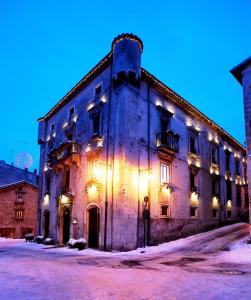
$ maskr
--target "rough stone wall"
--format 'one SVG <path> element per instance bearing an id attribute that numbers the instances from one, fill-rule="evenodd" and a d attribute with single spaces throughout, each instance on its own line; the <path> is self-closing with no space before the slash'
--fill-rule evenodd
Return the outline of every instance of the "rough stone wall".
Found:
<path id="1" fill-rule="evenodd" d="M 15 204 L 17 199 L 17 187 L 11 187 L 0 191 L 0 201 L 1 205 L 0 216 L 0 232 L 2 228 L 14 228 L 15 230 L 14 238 L 22 238 L 22 234 L 23 230 L 30 228 L 34 234 L 37 234 L 37 213 L 38 193 L 38 189 L 27 185 L 20 185 L 18 187 L 22 186 L 25 193 L 23 193 L 23 205 L 19 205 Z M 15 213 L 17 206 L 22 207 L 23 211 L 23 220 L 17 220 L 15 217 Z"/>

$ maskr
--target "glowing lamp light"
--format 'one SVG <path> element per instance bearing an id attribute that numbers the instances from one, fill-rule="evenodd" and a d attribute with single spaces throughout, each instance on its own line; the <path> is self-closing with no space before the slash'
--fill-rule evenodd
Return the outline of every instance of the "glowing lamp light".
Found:
<path id="1" fill-rule="evenodd" d="M 191 161 L 192 160 L 188 159 L 188 165 L 191 165 Z"/>
<path id="2" fill-rule="evenodd" d="M 215 195 L 212 200 L 213 207 L 218 207 L 219 202 L 217 197 Z"/>
<path id="3" fill-rule="evenodd" d="M 89 152 L 91 149 L 90 145 L 87 145 L 86 149 L 84 150 L 87 152 Z"/>
<path id="4" fill-rule="evenodd" d="M 213 137 L 211 133 L 209 133 L 208 136 L 208 140 L 211 141 L 213 140 Z"/>
<path id="5" fill-rule="evenodd" d="M 94 106 L 94 103 L 92 103 L 88 105 L 87 110 L 87 111 L 91 110 Z"/>
<path id="6" fill-rule="evenodd" d="M 217 175 L 219 175 L 219 170 L 217 168 L 215 171 L 216 176 Z"/>
<path id="7" fill-rule="evenodd" d="M 232 207 L 232 202 L 233 201 L 229 200 L 227 202 L 227 207 L 230 208 Z"/>
<path id="8" fill-rule="evenodd" d="M 190 119 L 187 119 L 186 124 L 187 127 L 191 127 L 192 125 L 192 123 Z"/>
<path id="9" fill-rule="evenodd" d="M 62 126 L 64 128 L 69 124 L 67 123 L 69 122 L 65 121 Z"/>
<path id="10" fill-rule="evenodd" d="M 56 132 L 54 132 L 52 136 L 55 137 L 56 137 Z"/>
<path id="11" fill-rule="evenodd" d="M 50 136 L 48 134 L 46 141 L 48 142 L 50 140 Z"/>
<path id="12" fill-rule="evenodd" d="M 227 148 L 225 144 L 224 143 L 223 149 L 226 150 Z"/>
<path id="13" fill-rule="evenodd" d="M 155 102 L 156 106 L 161 106 L 162 108 L 162 102 L 159 100 L 158 100 Z"/>
<path id="14" fill-rule="evenodd" d="M 76 124 L 78 116 L 76 115 L 75 115 L 72 120 L 74 121 L 72 122 L 75 122 Z"/>
<path id="15" fill-rule="evenodd" d="M 103 140 L 99 140 L 97 144 L 98 147 L 102 147 L 103 145 Z"/>
<path id="16" fill-rule="evenodd" d="M 68 204 L 69 202 L 69 197 L 65 195 L 61 195 L 61 196 L 60 200 L 61 204 Z"/>
<path id="17" fill-rule="evenodd" d="M 49 194 L 46 193 L 44 196 L 44 199 L 43 204 L 46 206 L 48 206 L 50 201 L 50 197 Z"/>
<path id="18" fill-rule="evenodd" d="M 200 131 L 200 127 L 197 125 L 195 125 L 195 129 L 196 131 Z"/>
<path id="19" fill-rule="evenodd" d="M 172 106 L 168 105 L 167 108 L 167 110 L 173 114 L 174 114 L 174 108 Z"/>
<path id="20" fill-rule="evenodd" d="M 191 201 L 196 202 L 198 201 L 199 196 L 197 192 L 192 192 L 190 197 L 191 199 Z"/>
<path id="21" fill-rule="evenodd" d="M 198 159 L 195 164 L 197 168 L 198 166 L 198 169 L 201 165 L 200 161 Z"/>
<path id="22" fill-rule="evenodd" d="M 101 102 L 106 103 L 107 101 L 107 99 L 105 95 L 104 94 L 101 98 Z"/>
<path id="23" fill-rule="evenodd" d="M 215 140 L 214 138 L 215 143 L 219 144 L 219 140 L 218 136 L 215 136 Z"/>
<path id="24" fill-rule="evenodd" d="M 97 188 L 95 184 L 91 184 L 89 188 L 89 192 L 92 194 L 93 194 L 97 192 Z"/>
<path id="25" fill-rule="evenodd" d="M 212 167 L 210 167 L 210 174 L 213 174 L 213 170 L 214 171 Z"/>

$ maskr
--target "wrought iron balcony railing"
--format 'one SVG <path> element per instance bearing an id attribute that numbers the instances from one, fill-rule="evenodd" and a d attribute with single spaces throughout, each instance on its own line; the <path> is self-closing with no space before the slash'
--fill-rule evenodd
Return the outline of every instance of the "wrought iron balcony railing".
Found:
<path id="1" fill-rule="evenodd" d="M 179 152 L 179 140 L 180 136 L 176 133 L 170 130 L 166 131 L 168 132 L 162 132 L 157 134 L 157 147 L 160 148 L 158 147 L 166 148 L 174 152 Z"/>

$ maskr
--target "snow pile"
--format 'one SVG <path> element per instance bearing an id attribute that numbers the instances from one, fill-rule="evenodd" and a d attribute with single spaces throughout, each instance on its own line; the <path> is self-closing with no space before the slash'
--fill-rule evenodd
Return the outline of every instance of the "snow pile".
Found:
<path id="1" fill-rule="evenodd" d="M 222 254 L 221 257 L 223 260 L 234 263 L 247 263 L 251 264 L 251 244 L 247 244 L 248 238 L 245 238 L 235 243 L 230 247 L 230 251 L 227 251 Z"/>
<path id="2" fill-rule="evenodd" d="M 76 239 L 71 238 L 68 242 L 67 245 L 71 248 L 78 248 L 78 250 L 82 250 L 86 248 L 87 244 L 86 240 L 84 238 L 80 238 L 76 240 Z"/>

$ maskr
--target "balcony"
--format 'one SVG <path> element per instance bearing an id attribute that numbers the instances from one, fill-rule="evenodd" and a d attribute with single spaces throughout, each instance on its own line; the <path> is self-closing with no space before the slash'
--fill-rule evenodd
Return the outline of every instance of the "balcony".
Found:
<path id="1" fill-rule="evenodd" d="M 78 167 L 80 162 L 79 146 L 77 143 L 68 141 L 60 145 L 58 148 L 54 149 L 48 154 L 48 158 L 47 165 L 56 171 L 60 171 L 60 170 L 65 168 L 65 166 L 70 166 L 75 163 Z"/>
<path id="2" fill-rule="evenodd" d="M 157 148 L 160 155 L 164 155 L 170 157 L 168 158 L 173 158 L 175 153 L 179 152 L 179 140 L 180 136 L 176 133 L 170 130 L 168 130 L 168 131 L 160 133 L 157 134 Z"/>

